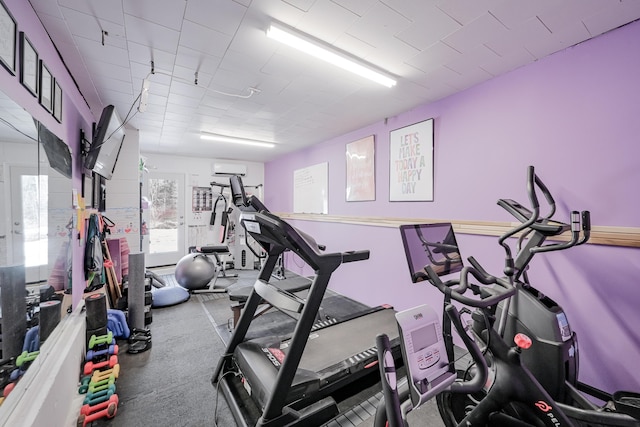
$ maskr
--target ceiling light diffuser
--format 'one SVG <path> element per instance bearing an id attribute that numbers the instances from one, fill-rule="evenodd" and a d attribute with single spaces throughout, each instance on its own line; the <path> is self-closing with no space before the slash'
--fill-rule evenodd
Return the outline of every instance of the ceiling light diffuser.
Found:
<path id="1" fill-rule="evenodd" d="M 347 57 L 347 55 L 334 49 L 323 46 L 322 42 L 316 40 L 305 34 L 295 32 L 291 29 L 272 23 L 267 32 L 268 37 L 320 59 L 358 75 L 364 77 L 387 87 L 394 87 L 397 81 L 367 66 Z"/>
<path id="2" fill-rule="evenodd" d="M 271 148 L 275 147 L 275 144 L 268 142 L 249 139 L 240 138 L 222 135 L 206 132 L 201 132 L 200 139 L 227 143 L 231 143 L 245 145 L 267 148 Z"/>

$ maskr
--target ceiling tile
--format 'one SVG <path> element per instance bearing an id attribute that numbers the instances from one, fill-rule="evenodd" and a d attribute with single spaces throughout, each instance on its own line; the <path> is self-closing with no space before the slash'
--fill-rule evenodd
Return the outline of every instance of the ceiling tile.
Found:
<path id="1" fill-rule="evenodd" d="M 440 67 L 441 64 L 446 63 L 462 55 L 461 53 L 446 44 L 441 42 L 437 42 L 412 58 L 406 61 L 406 63 L 422 71 L 427 73 Z"/>
<path id="2" fill-rule="evenodd" d="M 489 58 L 480 64 L 480 67 L 495 76 L 502 74 L 532 62 L 536 59 L 529 51 L 523 48 L 515 48 L 507 52 L 503 52 L 501 56 L 496 55 L 494 58 Z"/>
<path id="3" fill-rule="evenodd" d="M 490 63 L 500 57 L 495 52 L 483 45 L 479 45 L 472 53 L 464 56 L 460 55 L 448 61 L 445 61 L 445 65 L 450 68 L 463 75 L 464 75 L 470 70 L 478 67 L 478 64 Z"/>
<path id="4" fill-rule="evenodd" d="M 468 24 L 486 13 L 504 0 L 477 0 L 471 2 L 467 0 L 442 0 L 437 2 L 437 7 L 457 22 L 463 25 Z"/>
<path id="5" fill-rule="evenodd" d="M 182 67 L 183 67 L 206 74 L 213 75 L 220 64 L 221 58 L 219 57 L 208 55 L 181 45 L 178 48 L 178 52 L 175 59 L 175 63 Z"/>
<path id="6" fill-rule="evenodd" d="M 39 16 L 42 22 L 50 36 L 56 45 L 63 43 L 69 43 L 73 44 L 73 37 L 69 32 L 67 26 L 67 22 L 62 18 L 46 14 L 42 14 Z"/>
<path id="7" fill-rule="evenodd" d="M 560 31 L 548 34 L 546 37 L 542 37 L 538 39 L 529 41 L 524 43 L 526 48 L 534 55 L 538 58 L 541 58 L 557 51 L 574 45 L 584 40 L 590 36 L 588 31 L 581 21 L 572 23 L 574 25 L 568 25 Z"/>
<path id="8" fill-rule="evenodd" d="M 166 0 L 137 0 L 133 1 L 123 1 L 124 13 L 174 30 L 180 30 L 185 12 L 186 5 L 186 1 Z"/>
<path id="9" fill-rule="evenodd" d="M 122 2 L 117 2 L 98 0 L 58 0 L 58 4 L 98 18 L 100 20 L 105 20 L 122 25 L 124 25 L 124 17 L 122 6 Z"/>
<path id="10" fill-rule="evenodd" d="M 289 4 L 294 7 L 307 13 L 316 0 L 281 0 L 285 3 Z"/>
<path id="11" fill-rule="evenodd" d="M 345 32 L 364 41 L 370 45 L 377 46 L 382 43 L 386 37 L 394 36 L 406 29 L 413 23 L 410 20 L 382 3 L 377 3 L 367 11 L 365 15 L 360 19 Z M 352 53 L 356 55 L 360 55 L 357 51 Z"/>
<path id="12" fill-rule="evenodd" d="M 39 16 L 44 15 L 49 15 L 56 18 L 60 19 L 64 18 L 57 3 L 50 0 L 29 0 L 32 6 Z"/>
<path id="13" fill-rule="evenodd" d="M 455 32 L 444 38 L 443 42 L 460 52 L 467 54 L 471 54 L 478 46 L 490 40 L 497 38 L 504 37 L 508 32 L 507 28 L 492 15 L 487 13 L 478 18 Z"/>
<path id="14" fill-rule="evenodd" d="M 155 69 L 159 71 L 171 72 L 176 61 L 176 55 L 150 46 L 129 41 L 127 45 L 129 53 L 129 57 L 132 62 L 145 65 L 149 71 L 151 68 L 151 61 L 153 60 Z"/>
<path id="15" fill-rule="evenodd" d="M 309 35 L 330 44 L 334 44 L 335 40 L 338 38 L 359 19 L 358 15 L 330 1 L 319 1 L 314 3 L 313 7 L 303 16 L 297 24 L 297 28 Z M 331 25 L 327 25 L 326 22 L 331 22 Z"/>
<path id="16" fill-rule="evenodd" d="M 118 92 L 129 95 L 134 95 L 134 90 L 133 90 L 131 82 L 122 81 L 122 80 L 113 79 L 106 77 L 102 77 L 99 82 L 96 82 L 97 88 L 102 91 L 112 90 Z M 136 97 L 138 92 L 138 88 L 136 88 L 135 93 Z"/>
<path id="17" fill-rule="evenodd" d="M 125 15 L 125 23 L 128 41 L 132 41 L 156 49 L 175 54 L 177 49 L 180 36 L 180 32 L 162 26 L 131 15 Z"/>
<path id="18" fill-rule="evenodd" d="M 87 68 L 93 80 L 100 81 L 100 77 L 112 78 L 123 81 L 131 82 L 130 68 L 95 60 L 93 60 L 87 63 Z"/>
<path id="19" fill-rule="evenodd" d="M 558 2 L 554 0 L 538 0 L 534 1 L 517 2 L 511 1 L 503 1 L 499 2 L 488 11 L 505 26 L 510 29 L 516 28 L 523 22 L 543 13 L 548 10 L 553 9 L 557 7 Z"/>
<path id="20" fill-rule="evenodd" d="M 231 36 L 208 28 L 198 24 L 189 21 L 185 21 L 181 32 L 179 44 L 186 47 L 209 55 L 222 57 L 229 46 L 231 40 Z"/>
<path id="21" fill-rule="evenodd" d="M 622 0 L 611 5 L 605 9 L 601 9 L 598 13 L 584 18 L 583 21 L 592 36 L 595 36 L 625 24 L 629 21 L 629 17 L 640 17 L 640 2 L 633 0 Z"/>
<path id="22" fill-rule="evenodd" d="M 212 79 L 212 76 L 213 75 L 201 72 L 196 72 L 193 68 L 189 68 L 183 67 L 179 65 L 175 65 L 173 72 L 173 81 L 179 81 L 183 83 L 187 83 L 190 85 L 201 88 L 204 90 L 208 87 Z"/>
<path id="23" fill-rule="evenodd" d="M 191 98 L 198 100 L 202 99 L 205 93 L 206 88 L 202 86 L 197 86 L 191 82 L 186 82 L 178 79 L 174 77 L 172 82 L 169 96 L 170 98 L 174 95 L 179 95 Z"/>
<path id="24" fill-rule="evenodd" d="M 485 42 L 485 44 L 499 55 L 505 55 L 511 52 L 524 48 L 523 44 L 528 40 L 533 40 L 546 39 L 550 34 L 548 30 L 536 16 L 526 21 L 522 22 L 516 27 L 507 31 L 505 35 L 499 35 Z"/>
<path id="25" fill-rule="evenodd" d="M 422 50 L 460 29 L 463 26 L 436 7 L 431 7 L 425 12 L 434 18 L 432 25 L 426 25 L 422 22 L 415 22 L 405 29 L 397 34 L 396 37 L 408 44 Z"/>
<path id="26" fill-rule="evenodd" d="M 76 43 L 79 50 L 85 59 L 94 59 L 103 63 L 107 63 L 117 65 L 123 67 L 128 68 L 129 64 L 129 55 L 127 50 L 106 44 L 102 45 L 100 42 L 80 37 L 76 37 Z"/>
<path id="27" fill-rule="evenodd" d="M 185 12 L 185 19 L 217 31 L 231 36 L 235 34 L 247 10 L 247 7 L 233 1 L 223 0 L 189 0 Z"/>
<path id="28" fill-rule="evenodd" d="M 112 45 L 126 49 L 125 31 L 123 26 L 106 20 L 102 21 L 89 14 L 65 7 L 62 7 L 61 10 L 67 22 L 69 29 L 73 35 L 99 42 Z M 103 37 L 103 31 L 105 32 Z"/>
<path id="29" fill-rule="evenodd" d="M 337 4 L 346 9 L 360 16 L 362 16 L 377 3 L 377 0 L 331 0 L 332 2 Z"/>

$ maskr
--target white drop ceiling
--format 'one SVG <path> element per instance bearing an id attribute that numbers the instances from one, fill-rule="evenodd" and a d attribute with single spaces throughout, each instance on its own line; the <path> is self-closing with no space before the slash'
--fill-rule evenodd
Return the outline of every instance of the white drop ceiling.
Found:
<path id="1" fill-rule="evenodd" d="M 640 18 L 640 1 L 628 0 L 233 0 L 29 0 L 69 68 L 89 106 L 98 118 L 103 107 L 112 103 L 123 118 L 133 105 L 128 126 L 140 130 L 140 149 L 144 152 L 265 162 L 292 151 L 327 140 L 463 90 Z M 274 19 L 376 66 L 397 78 L 398 84 L 392 88 L 384 88 L 266 38 L 266 29 Z M 277 144 L 273 149 L 240 146 L 199 140 L 202 131 L 273 142 Z M 151 81 L 148 109 L 137 113 L 137 99 L 145 76 Z M 260 90 L 251 97 L 249 88 Z"/>

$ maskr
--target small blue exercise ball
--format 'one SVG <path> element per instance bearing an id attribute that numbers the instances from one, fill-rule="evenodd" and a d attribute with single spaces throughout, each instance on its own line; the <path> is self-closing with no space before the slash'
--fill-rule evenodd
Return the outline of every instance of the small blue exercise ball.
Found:
<path id="1" fill-rule="evenodd" d="M 214 277 L 216 270 L 215 263 L 205 255 L 196 253 L 190 253 L 182 258 L 176 265 L 175 272 L 175 276 L 177 281 L 180 285 L 188 290 L 195 290 L 205 288 Z"/>

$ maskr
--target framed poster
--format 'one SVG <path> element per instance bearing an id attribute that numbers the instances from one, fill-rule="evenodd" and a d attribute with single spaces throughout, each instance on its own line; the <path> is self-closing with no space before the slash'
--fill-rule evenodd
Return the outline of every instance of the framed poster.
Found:
<path id="1" fill-rule="evenodd" d="M 16 67 L 16 52 L 17 30 L 17 25 L 15 20 L 6 7 L 4 3 L 0 0 L 0 62 L 11 74 L 15 75 Z"/>
<path id="2" fill-rule="evenodd" d="M 39 81 L 38 76 L 38 67 L 39 69 L 38 55 L 36 51 L 24 33 L 25 32 L 20 32 L 20 82 L 28 89 L 30 93 L 37 97 L 38 95 L 38 85 Z"/>
<path id="3" fill-rule="evenodd" d="M 375 200 L 375 145 L 374 134 L 356 141 L 346 144 L 346 201 L 371 201 Z"/>
<path id="4" fill-rule="evenodd" d="M 40 72 L 39 101 L 42 106 L 49 112 L 53 112 L 53 79 L 51 73 L 42 60 L 40 62 Z"/>
<path id="5" fill-rule="evenodd" d="M 57 79 L 54 80 L 53 95 L 53 115 L 58 122 L 62 122 L 62 105 L 63 95 L 62 90 Z"/>
<path id="6" fill-rule="evenodd" d="M 433 201 L 433 145 L 434 141 L 433 132 L 433 118 L 415 124 L 391 131 L 390 136 L 390 142 L 389 201 Z"/>

